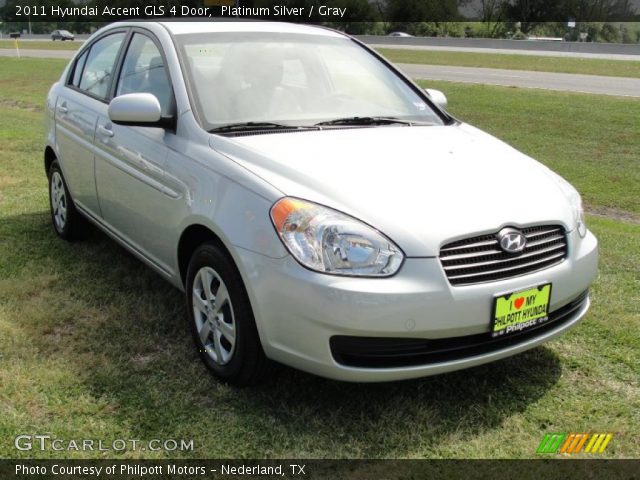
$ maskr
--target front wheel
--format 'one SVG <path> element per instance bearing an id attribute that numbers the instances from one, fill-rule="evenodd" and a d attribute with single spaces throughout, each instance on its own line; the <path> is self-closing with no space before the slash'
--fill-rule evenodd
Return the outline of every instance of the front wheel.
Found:
<path id="1" fill-rule="evenodd" d="M 269 364 L 261 345 L 247 293 L 239 273 L 227 253 L 214 243 L 205 243 L 194 252 L 189 265 L 187 274 L 186 295 L 191 331 L 200 356 L 207 367 L 215 376 L 228 383 L 240 386 L 256 384 L 266 376 Z"/>

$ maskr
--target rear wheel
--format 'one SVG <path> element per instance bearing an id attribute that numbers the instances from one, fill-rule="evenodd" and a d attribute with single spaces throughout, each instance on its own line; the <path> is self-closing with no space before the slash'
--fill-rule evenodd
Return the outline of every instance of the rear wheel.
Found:
<path id="1" fill-rule="evenodd" d="M 54 229 L 58 236 L 66 240 L 71 241 L 81 238 L 86 234 L 87 225 L 86 221 L 77 211 L 69 192 L 57 159 L 51 165 L 48 172 L 49 186 L 49 194 L 51 217 Z"/>
<path id="2" fill-rule="evenodd" d="M 270 361 L 265 357 L 260 341 L 248 297 L 240 275 L 227 253 L 214 243 L 205 243 L 194 252 L 189 265 L 187 274 L 186 297 L 192 334 L 200 356 L 207 367 L 215 376 L 228 383 L 240 386 L 254 384 L 266 377 Z"/>

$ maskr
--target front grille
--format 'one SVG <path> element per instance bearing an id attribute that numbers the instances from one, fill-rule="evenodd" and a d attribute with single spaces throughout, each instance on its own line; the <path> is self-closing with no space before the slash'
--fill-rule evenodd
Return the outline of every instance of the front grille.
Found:
<path id="1" fill-rule="evenodd" d="M 519 230 L 527 237 L 527 244 L 524 250 L 517 254 L 505 252 L 500 248 L 496 233 L 460 240 L 444 245 L 440 251 L 440 260 L 449 281 L 452 285 L 467 285 L 500 280 L 525 274 L 544 269 L 562 262 L 567 257 L 567 244 L 565 232 L 560 225 L 530 227 Z"/>
<path id="2" fill-rule="evenodd" d="M 333 357 L 338 363 L 346 366 L 366 368 L 386 368 L 420 366 L 457 360 L 490 353 L 516 345 L 555 329 L 570 322 L 587 301 L 589 291 L 585 291 L 570 303 L 550 313 L 547 321 L 530 329 L 494 338 L 489 332 L 485 333 L 465 336 L 436 339 L 334 336 L 329 340 Z"/>

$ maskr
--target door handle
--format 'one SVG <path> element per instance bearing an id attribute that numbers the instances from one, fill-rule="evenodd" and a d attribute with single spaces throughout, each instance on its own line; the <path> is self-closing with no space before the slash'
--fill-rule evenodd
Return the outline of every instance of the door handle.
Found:
<path id="1" fill-rule="evenodd" d="M 66 103 L 59 106 L 58 107 L 58 111 L 63 114 L 64 114 L 68 113 L 68 109 Z"/>
<path id="2" fill-rule="evenodd" d="M 98 125 L 98 132 L 102 135 L 108 137 L 112 137 L 114 136 L 114 132 L 110 129 L 105 126 L 100 125 L 99 127 Z"/>

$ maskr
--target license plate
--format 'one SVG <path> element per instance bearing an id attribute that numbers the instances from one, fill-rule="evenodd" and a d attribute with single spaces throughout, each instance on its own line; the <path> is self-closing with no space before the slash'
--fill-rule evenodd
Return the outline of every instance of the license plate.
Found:
<path id="1" fill-rule="evenodd" d="M 491 324 L 491 333 L 492 337 L 496 337 L 515 333 L 535 327 L 547 321 L 551 294 L 551 283 L 531 288 L 497 296 L 494 298 L 493 313 Z"/>

